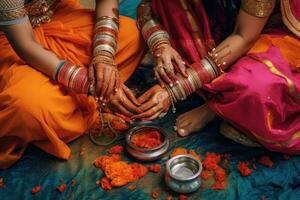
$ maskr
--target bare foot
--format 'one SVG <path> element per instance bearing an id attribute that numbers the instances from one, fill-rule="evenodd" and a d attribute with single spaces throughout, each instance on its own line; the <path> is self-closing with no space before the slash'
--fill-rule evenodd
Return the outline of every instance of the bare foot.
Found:
<path id="1" fill-rule="evenodd" d="M 200 130 L 205 127 L 205 125 L 214 119 L 216 115 L 207 105 L 208 104 L 205 104 L 192 110 L 181 115 L 177 118 L 175 128 L 174 126 L 175 131 L 177 131 L 180 136 L 187 136 L 192 133 L 197 131 Z"/>

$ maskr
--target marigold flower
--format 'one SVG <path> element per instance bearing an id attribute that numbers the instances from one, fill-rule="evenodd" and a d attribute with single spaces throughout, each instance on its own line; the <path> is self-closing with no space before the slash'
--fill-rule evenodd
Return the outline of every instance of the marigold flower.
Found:
<path id="1" fill-rule="evenodd" d="M 263 165 L 270 168 L 272 167 L 274 163 L 273 162 L 270 158 L 269 156 L 262 156 L 259 160 L 258 162 Z"/>
<path id="2" fill-rule="evenodd" d="M 111 154 L 119 154 L 123 152 L 123 146 L 119 145 L 115 146 L 111 148 L 110 148 L 108 152 Z"/>
<path id="3" fill-rule="evenodd" d="M 42 190 L 42 186 L 40 185 L 37 186 L 33 188 L 32 187 L 31 193 L 34 194 L 38 193 Z"/>
<path id="4" fill-rule="evenodd" d="M 154 173 L 159 173 L 161 170 L 161 165 L 159 164 L 153 164 L 149 166 L 149 170 Z"/>
<path id="5" fill-rule="evenodd" d="M 67 187 L 68 186 L 64 183 L 60 185 L 56 188 L 59 192 L 63 193 Z"/>
<path id="6" fill-rule="evenodd" d="M 249 163 L 247 162 L 239 162 L 238 165 L 238 170 L 242 176 L 248 176 L 254 171 L 248 167 Z"/>

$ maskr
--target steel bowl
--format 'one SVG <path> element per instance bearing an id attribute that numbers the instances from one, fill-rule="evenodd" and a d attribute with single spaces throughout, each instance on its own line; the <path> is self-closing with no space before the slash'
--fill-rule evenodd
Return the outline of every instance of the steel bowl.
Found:
<path id="1" fill-rule="evenodd" d="M 200 187 L 201 183 L 200 174 L 202 171 L 202 165 L 200 161 L 195 157 L 190 155 L 178 155 L 168 160 L 166 165 L 165 180 L 167 186 L 174 191 L 180 193 L 189 193 L 194 192 Z"/>
<path id="2" fill-rule="evenodd" d="M 153 126 L 148 126 L 145 125 L 141 126 L 137 126 L 131 129 L 127 135 L 126 136 L 126 149 L 128 153 L 136 159 L 138 160 L 145 161 L 153 161 L 158 159 L 162 157 L 167 151 L 169 147 L 169 140 L 165 131 L 160 128 Z M 143 148 L 135 146 L 131 141 L 131 137 L 135 134 L 139 134 L 138 133 L 143 130 L 155 130 L 161 133 L 163 140 L 162 144 L 154 148 Z"/>

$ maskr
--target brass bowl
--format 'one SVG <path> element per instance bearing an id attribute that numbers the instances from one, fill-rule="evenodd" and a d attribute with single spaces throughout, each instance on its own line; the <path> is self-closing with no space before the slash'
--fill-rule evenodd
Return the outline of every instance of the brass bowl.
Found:
<path id="1" fill-rule="evenodd" d="M 167 151 L 169 147 L 169 140 L 165 131 L 160 128 L 153 126 L 149 126 L 144 125 L 140 126 L 137 126 L 131 129 L 127 135 L 126 136 L 126 149 L 129 154 L 133 157 L 138 160 L 145 161 L 153 161 L 158 159 L 162 157 Z M 131 141 L 131 137 L 135 134 L 139 134 L 141 131 L 145 131 L 146 130 L 155 130 L 159 132 L 162 136 L 163 140 L 162 144 L 156 147 L 152 148 L 143 148 L 135 146 Z"/>
<path id="2" fill-rule="evenodd" d="M 202 165 L 200 161 L 195 157 L 191 155 L 178 155 L 168 160 L 166 166 L 166 172 L 165 181 L 167 186 L 174 191 L 180 193 L 189 193 L 194 192 L 200 187 L 201 183 L 200 174 L 202 171 Z"/>

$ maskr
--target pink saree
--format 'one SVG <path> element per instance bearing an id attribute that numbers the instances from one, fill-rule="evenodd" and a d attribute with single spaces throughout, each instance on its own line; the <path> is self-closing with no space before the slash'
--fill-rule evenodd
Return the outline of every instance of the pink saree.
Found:
<path id="1" fill-rule="evenodd" d="M 208 101 L 209 106 L 224 119 L 249 137 L 259 142 L 271 151 L 275 151 L 292 154 L 300 154 L 300 38 L 300 4 L 299 0 L 281 0 L 281 7 L 282 17 L 286 27 L 279 27 L 268 33 L 262 35 L 247 55 L 241 58 L 223 75 L 204 87 L 211 97 Z M 153 8 L 156 14 L 160 17 L 163 24 L 171 36 L 172 44 L 181 54 L 184 59 L 190 64 L 199 61 L 203 55 L 195 41 L 195 31 L 190 27 L 188 22 L 190 17 L 185 13 L 188 9 L 193 16 L 199 29 L 203 35 L 199 35 L 202 40 L 207 51 L 212 45 L 210 32 L 208 29 L 207 20 L 201 1 L 175 0 L 153 0 Z M 189 7 L 183 7 L 182 1 L 189 5 Z M 190 6 L 196 3 L 199 6 Z"/>

